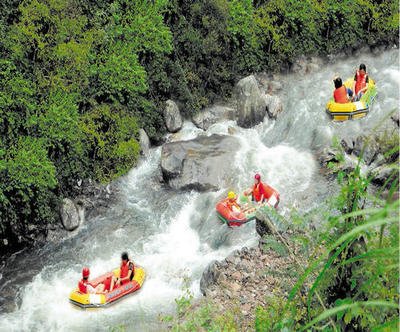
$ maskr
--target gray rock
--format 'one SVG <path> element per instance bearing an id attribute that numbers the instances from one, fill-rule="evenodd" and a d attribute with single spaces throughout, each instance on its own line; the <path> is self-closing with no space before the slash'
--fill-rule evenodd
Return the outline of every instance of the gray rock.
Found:
<path id="1" fill-rule="evenodd" d="M 163 145 L 161 155 L 161 168 L 164 180 L 172 189 L 194 189 L 200 191 L 217 190 L 222 186 L 228 185 L 230 180 L 229 176 L 232 165 L 232 161 L 240 143 L 235 137 L 215 134 L 211 136 L 201 136 L 192 140 L 167 143 Z"/>
<path id="2" fill-rule="evenodd" d="M 385 184 L 389 178 L 390 177 L 392 177 L 392 181 L 396 181 L 396 176 L 393 176 L 394 172 L 399 172 L 394 168 L 391 166 L 384 164 L 384 165 L 376 167 L 376 168 L 371 170 L 370 173 L 374 175 L 372 182 L 377 185 L 381 186 Z M 390 186 L 390 183 L 388 183 L 388 186 Z"/>
<path id="3" fill-rule="evenodd" d="M 226 106 L 220 106 L 216 105 L 211 107 L 206 108 L 198 113 L 192 118 L 192 122 L 200 129 L 206 130 L 212 125 L 220 121 L 225 120 L 236 120 L 236 110 L 230 107 Z"/>
<path id="4" fill-rule="evenodd" d="M 369 141 L 366 137 L 362 136 L 358 136 L 360 137 L 357 137 L 354 145 L 354 149 L 353 153 L 357 156 L 360 156 L 362 153 L 362 158 L 365 162 L 369 166 L 375 159 L 379 152 L 380 148 L 375 139 L 370 139 Z"/>
<path id="5" fill-rule="evenodd" d="M 340 152 L 335 149 L 331 148 L 327 148 L 323 150 L 319 157 L 320 163 L 321 165 L 325 167 L 327 166 L 329 162 L 338 162 L 340 158 L 339 159 L 339 154 Z"/>
<path id="6" fill-rule="evenodd" d="M 200 283 L 200 289 L 203 295 L 206 295 L 206 292 L 208 288 L 216 283 L 220 275 L 220 272 L 218 268 L 218 262 L 216 261 L 212 261 L 207 267 L 204 271 L 201 278 Z"/>
<path id="7" fill-rule="evenodd" d="M 352 137 L 343 137 L 341 141 L 341 145 L 346 153 L 349 154 L 351 154 L 353 152 L 355 143 Z"/>
<path id="8" fill-rule="evenodd" d="M 150 141 L 148 136 L 144 129 L 140 129 L 139 132 L 139 141 L 141 149 L 141 153 L 146 156 L 147 155 L 148 155 L 150 147 Z"/>
<path id="9" fill-rule="evenodd" d="M 399 113 L 398 111 L 393 115 L 392 114 L 391 118 L 396 125 L 397 123 L 398 128 L 400 126 L 400 122 Z"/>
<path id="10" fill-rule="evenodd" d="M 79 226 L 81 222 L 81 215 L 78 209 L 78 208 L 72 200 L 68 198 L 64 198 L 63 201 L 60 211 L 61 219 L 63 225 L 66 230 L 71 231 L 72 231 L 79 227 Z"/>
<path id="11" fill-rule="evenodd" d="M 167 128 L 169 132 L 174 133 L 178 131 L 182 128 L 183 123 L 181 115 L 179 111 L 179 109 L 175 102 L 171 100 L 167 100 L 166 105 L 163 112 L 164 120 Z"/>
<path id="12" fill-rule="evenodd" d="M 283 111 L 283 107 L 281 99 L 278 96 L 274 95 L 267 94 L 263 96 L 265 97 L 264 98 L 267 109 L 268 116 L 273 119 L 276 119 L 278 115 L 279 114 Z"/>
<path id="13" fill-rule="evenodd" d="M 349 173 L 355 170 L 355 169 L 359 163 L 359 159 L 353 155 L 344 155 L 344 160 L 342 164 L 340 165 L 340 169 L 346 173 Z"/>
<path id="14" fill-rule="evenodd" d="M 249 128 L 263 121 L 264 117 L 266 113 L 266 104 L 264 99 L 263 94 L 260 90 L 257 82 L 254 76 L 252 75 L 240 80 L 237 84 L 235 88 L 235 95 L 237 103 L 238 115 L 237 124 L 242 127 Z"/>

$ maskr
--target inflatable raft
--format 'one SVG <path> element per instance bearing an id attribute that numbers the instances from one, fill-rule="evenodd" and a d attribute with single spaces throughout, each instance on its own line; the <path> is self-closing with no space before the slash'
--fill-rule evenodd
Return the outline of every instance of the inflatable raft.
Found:
<path id="1" fill-rule="evenodd" d="M 257 210 L 266 206 L 277 208 L 280 200 L 279 194 L 276 190 L 269 186 L 264 184 L 264 188 L 267 194 L 267 205 L 259 206 L 251 201 L 249 197 L 242 195 L 239 199 L 239 204 L 243 207 L 242 211 L 233 211 L 229 209 L 226 203 L 226 199 L 219 201 L 216 206 L 216 211 L 219 219 L 231 227 L 236 227 L 255 219 Z"/>
<path id="2" fill-rule="evenodd" d="M 96 308 L 105 307 L 123 298 L 128 295 L 133 293 L 139 290 L 142 286 L 144 282 L 145 278 L 145 272 L 143 268 L 135 265 L 135 273 L 133 279 L 129 282 L 122 285 L 116 288 L 111 292 L 103 294 L 85 294 L 81 293 L 78 289 L 73 290 L 70 294 L 69 301 L 73 304 L 82 308 Z M 94 287 L 101 283 L 109 284 L 112 276 L 119 277 L 119 273 L 120 269 L 118 268 L 110 272 L 102 275 L 97 278 L 90 281 L 90 284 Z"/>
<path id="3" fill-rule="evenodd" d="M 370 109 L 371 105 L 377 94 L 375 82 L 369 78 L 368 89 L 365 94 L 361 97 L 360 101 L 354 102 L 344 103 L 336 103 L 333 98 L 327 103 L 326 107 L 326 111 L 334 121 L 343 121 L 362 118 L 366 116 Z M 350 78 L 344 82 L 345 87 L 352 89 L 354 80 Z"/>

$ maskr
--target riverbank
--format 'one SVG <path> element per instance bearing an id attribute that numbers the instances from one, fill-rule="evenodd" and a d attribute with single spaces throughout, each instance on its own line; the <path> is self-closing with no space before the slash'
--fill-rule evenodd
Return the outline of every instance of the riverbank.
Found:
<path id="1" fill-rule="evenodd" d="M 10 252 L 38 242 L 45 242 L 47 227 L 54 232 L 59 228 L 59 211 L 62 200 L 74 198 L 74 188 L 79 181 L 90 179 L 97 183 L 108 183 L 126 173 L 139 162 L 140 142 L 149 140 L 159 145 L 168 131 L 177 131 L 182 123 L 166 123 L 164 113 L 167 104 L 178 107 L 185 118 L 194 118 L 218 102 L 224 102 L 233 95 L 233 88 L 239 79 L 255 73 L 298 73 L 302 75 L 325 65 L 316 57 L 340 53 L 351 58 L 354 51 L 361 54 L 367 49 L 362 45 L 370 45 L 378 55 L 388 45 L 398 45 L 397 1 L 374 2 L 367 0 L 361 6 L 352 2 L 339 5 L 326 1 L 298 1 L 286 7 L 280 0 L 251 3 L 226 0 L 183 4 L 170 2 L 152 3 L 141 1 L 126 8 L 121 2 L 110 8 L 100 3 L 66 1 L 60 6 L 50 3 L 14 3 L 4 5 L 0 19 L 4 40 L 0 46 L 3 61 L 0 70 L 1 109 L 0 152 L 2 159 L 0 166 L 0 250 Z M 237 118 L 239 125 L 250 126 L 262 118 L 262 113 L 253 119 Z M 265 103 L 279 111 L 281 102 L 267 94 Z M 80 27 L 65 34 L 65 27 L 71 24 Z M 141 35 L 145 42 L 124 38 Z M 279 89 L 279 74 L 271 87 Z M 260 82 L 270 75 L 257 76 Z M 72 213 L 81 213 L 78 206 Z M 308 63 L 309 56 L 317 61 Z"/>
<path id="2" fill-rule="evenodd" d="M 187 168 L 186 162 L 175 164 L 170 174 L 175 174 L 173 179 L 164 178 L 161 169 L 163 147 L 152 147 L 139 165 L 117 181 L 118 199 L 108 210 L 80 226 L 74 236 L 56 244 L 48 243 L 44 247 L 31 249 L 9 258 L 0 271 L 2 276 L 0 324 L 11 330 L 23 330 L 42 329 L 64 331 L 85 329 L 89 323 L 101 330 L 123 324 L 127 330 L 140 327 L 155 326 L 160 313 L 174 313 L 176 299 L 182 295 L 181 286 L 184 279 L 188 280 L 188 288 L 196 299 L 201 297 L 199 286 L 202 273 L 211 261 L 222 261 L 233 252 L 244 247 L 251 248 L 257 245 L 259 238 L 252 223 L 233 230 L 219 223 L 214 211 L 216 202 L 231 189 L 239 191 L 251 184 L 255 172 L 261 173 L 266 181 L 281 193 L 280 213 L 288 220 L 294 208 L 301 213 L 320 207 L 327 198 L 337 194 L 340 189 L 336 182 L 322 173 L 317 152 L 331 145 L 334 136 L 342 137 L 369 133 L 398 101 L 398 50 L 390 50 L 378 55 L 366 54 L 359 58 L 355 57 L 322 65 L 318 69 L 307 74 L 295 73 L 262 82 L 255 76 L 261 96 L 268 94 L 267 89 L 273 82 L 283 109 L 275 118 L 266 113 L 262 122 L 250 128 L 239 127 L 233 120 L 223 118 L 212 124 L 205 130 L 186 120 L 179 131 L 166 136 L 167 144 L 188 149 L 182 160 L 190 159 L 195 165 L 197 161 L 221 170 L 221 162 L 213 166 L 202 154 L 191 153 L 191 144 L 212 141 L 214 135 L 228 136 L 227 143 L 234 141 L 236 151 L 229 157 L 229 176 L 212 182 L 219 187 L 219 191 L 175 190 L 173 186 L 186 186 L 188 177 L 177 175 L 173 170 L 182 166 L 185 172 L 195 172 L 197 168 Z M 91 314 L 74 310 L 67 301 L 69 292 L 79 278 L 82 267 L 88 265 L 95 276 L 116 266 L 121 252 L 127 249 L 135 261 L 146 269 L 147 279 L 141 292 L 105 310 Z M 379 84 L 379 95 L 370 114 L 363 120 L 341 123 L 332 123 L 324 112 L 325 101 L 331 97 L 332 85 L 330 78 L 336 71 L 350 76 L 361 61 L 366 62 L 370 73 Z M 217 148 L 206 144 L 198 150 L 218 153 Z M 205 177 L 209 172 L 198 172 L 189 178 Z M 53 305 L 44 306 L 47 300 Z M 317 217 L 313 226 L 319 225 Z M 252 78 L 244 81 L 252 84 Z M 229 107 L 225 114 L 230 114 Z"/>
<path id="3" fill-rule="evenodd" d="M 234 251 L 223 260 L 210 263 L 204 271 L 200 283 L 200 287 L 203 297 L 192 302 L 186 298 L 188 302 L 183 307 L 183 298 L 177 299 L 178 313 L 166 326 L 177 331 L 188 331 L 192 329 L 216 329 L 229 327 L 231 331 L 268 330 L 283 316 L 285 303 L 290 304 L 289 297 L 293 298 L 293 290 L 300 277 L 312 263 L 313 259 L 324 251 L 323 247 L 330 241 L 326 238 L 311 251 L 312 237 L 317 237 L 319 228 L 331 227 L 330 234 L 335 227 L 331 221 L 320 219 L 324 217 L 333 218 L 331 214 L 337 214 L 341 195 L 345 195 L 343 189 L 338 199 L 332 197 L 318 209 L 312 210 L 305 215 L 298 215 L 296 210 L 288 220 L 275 212 L 257 213 L 256 229 L 260 238 L 257 246 Z M 336 179 L 343 185 L 343 178 L 351 178 L 356 174 L 364 174 L 358 181 L 365 181 L 365 189 L 369 189 L 364 202 L 360 207 L 361 211 L 365 207 L 390 205 L 399 200 L 399 120 L 399 110 L 387 114 L 387 117 L 373 133 L 340 140 L 332 147 L 321 151 L 320 160 L 321 170 L 327 178 Z M 306 308 L 303 304 L 318 274 L 306 277 L 307 282 L 301 289 L 296 306 L 301 309 L 295 314 L 288 314 L 289 320 L 282 319 L 280 326 L 295 324 L 296 320 L 300 327 L 304 322 L 302 317 Z M 398 208 L 394 207 L 393 215 L 398 222 Z M 369 239 L 366 244 L 373 247 L 373 240 Z M 347 275 L 347 282 L 352 282 L 352 275 Z M 350 186 L 344 190 L 360 190 Z M 398 239 L 398 230 L 393 236 Z M 332 292 L 341 293 L 338 289 Z M 372 283 L 368 287 L 374 287 Z"/>

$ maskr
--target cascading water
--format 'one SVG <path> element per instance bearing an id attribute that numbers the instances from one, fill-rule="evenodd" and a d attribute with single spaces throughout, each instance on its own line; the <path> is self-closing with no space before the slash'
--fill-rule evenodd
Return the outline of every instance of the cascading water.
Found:
<path id="1" fill-rule="evenodd" d="M 400 78 L 398 63 L 398 50 L 390 50 L 378 56 L 368 55 L 336 62 L 308 75 L 289 75 L 283 78 L 284 111 L 276 121 L 268 120 L 251 129 L 238 128 L 234 122 L 224 122 L 211 126 L 206 133 L 187 122 L 179 134 L 173 135 L 168 139 L 185 140 L 202 135 L 227 134 L 233 130 L 240 143 L 234 162 L 233 188 L 223 188 L 218 192 L 201 193 L 172 191 L 159 183 L 160 148 L 152 149 L 148 158 L 118 182 L 121 192 L 121 200 L 106 214 L 84 224 L 76 236 L 57 245 L 50 244 L 32 252 L 24 252 L 10 257 L 0 271 L 2 305 L 0 320 L 0 331 L 68 331 L 105 330 L 122 324 L 133 330 L 156 330 L 158 326 L 158 314 L 173 312 L 175 298 L 180 297 L 183 278 L 189 278 L 191 291 L 199 297 L 199 282 L 202 272 L 210 261 L 223 258 L 237 248 L 254 245 L 258 242 L 253 222 L 236 229 L 230 229 L 218 221 L 214 209 L 216 201 L 230 189 L 240 190 L 250 186 L 255 171 L 264 175 L 264 179 L 281 193 L 280 212 L 284 214 L 295 207 L 303 211 L 319 204 L 334 191 L 320 174 L 318 164 L 313 153 L 318 149 L 330 144 L 334 135 L 357 135 L 370 130 L 380 122 L 388 112 L 398 107 Z M 68 303 L 68 295 L 79 279 L 82 266 L 89 264 L 93 277 L 118 265 L 120 252 L 128 250 L 134 261 L 146 268 L 147 278 L 142 291 L 106 309 L 91 311 L 78 310 Z M 379 95 L 370 114 L 364 119 L 342 123 L 332 123 L 325 114 L 324 107 L 333 90 L 331 79 L 336 72 L 345 77 L 351 76 L 360 62 L 366 63 L 369 74 L 377 81 Z"/>

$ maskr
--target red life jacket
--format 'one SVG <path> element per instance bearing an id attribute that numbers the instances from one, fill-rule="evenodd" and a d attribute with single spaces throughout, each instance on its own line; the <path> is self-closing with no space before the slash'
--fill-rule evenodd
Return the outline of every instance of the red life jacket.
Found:
<path id="1" fill-rule="evenodd" d="M 357 95 L 361 89 L 365 88 L 366 86 L 367 73 L 366 73 L 363 75 L 361 74 L 359 70 L 357 70 L 356 73 L 356 79 L 355 90 L 355 94 Z"/>
<path id="2" fill-rule="evenodd" d="M 261 199 L 261 197 L 264 193 L 264 198 L 267 199 L 266 194 L 265 196 L 264 185 L 262 182 L 257 183 L 259 184 L 254 184 L 253 187 L 253 192 L 252 190 L 254 200 L 257 202 L 259 202 Z"/>
<path id="3" fill-rule="evenodd" d="M 130 278 L 132 280 L 134 273 L 134 267 L 133 262 L 128 261 L 126 264 L 123 264 L 122 262 L 120 269 L 120 278 L 124 278 L 128 276 L 129 270 L 129 265 L 132 264 L 132 272 Z M 124 283 L 127 282 L 129 281 L 124 281 Z"/>
<path id="4" fill-rule="evenodd" d="M 253 194 L 254 200 L 258 202 L 261 200 L 261 196 L 264 195 L 264 199 L 269 200 L 274 193 L 279 201 L 279 195 L 275 189 L 268 185 L 264 183 L 260 182 L 259 184 L 255 184 L 253 187 Z"/>
<path id="5" fill-rule="evenodd" d="M 87 285 L 90 284 L 87 280 L 81 279 L 78 284 L 78 288 L 81 293 L 85 294 L 89 293 L 87 291 Z"/>
<path id="6" fill-rule="evenodd" d="M 264 197 L 269 200 L 271 197 L 271 196 L 275 194 L 276 197 L 279 202 L 280 197 L 279 193 L 273 188 L 270 186 L 264 183 L 263 182 L 264 193 Z"/>
<path id="7" fill-rule="evenodd" d="M 338 103 L 348 103 L 347 92 L 347 90 L 345 86 L 343 84 L 342 86 L 334 90 L 334 94 L 333 94 L 335 102 Z"/>
<path id="8" fill-rule="evenodd" d="M 231 201 L 231 200 L 227 198 L 228 199 L 225 199 L 224 203 L 227 207 L 229 210 L 233 211 L 233 207 L 235 207 L 239 209 L 240 209 L 240 207 L 236 201 L 237 200 Z"/>

